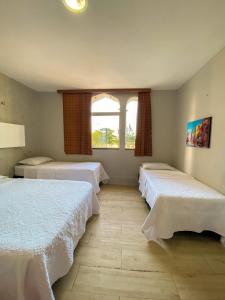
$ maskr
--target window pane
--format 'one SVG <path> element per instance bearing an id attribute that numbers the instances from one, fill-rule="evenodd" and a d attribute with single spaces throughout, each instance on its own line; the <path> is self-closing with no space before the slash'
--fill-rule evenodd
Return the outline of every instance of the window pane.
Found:
<path id="1" fill-rule="evenodd" d="M 92 148 L 119 148 L 119 116 L 92 116 Z"/>
<path id="2" fill-rule="evenodd" d="M 125 148 L 128 149 L 134 149 L 135 147 L 136 130 L 137 116 L 137 110 L 138 104 L 137 100 L 132 101 L 128 102 L 126 109 L 127 110 L 126 115 L 126 123 L 125 142 Z"/>
<path id="3" fill-rule="evenodd" d="M 106 97 L 104 97 L 100 99 L 95 101 L 95 98 L 93 98 L 92 111 L 93 112 L 119 112 L 120 110 L 120 106 L 119 102 L 115 99 L 105 96 Z"/>

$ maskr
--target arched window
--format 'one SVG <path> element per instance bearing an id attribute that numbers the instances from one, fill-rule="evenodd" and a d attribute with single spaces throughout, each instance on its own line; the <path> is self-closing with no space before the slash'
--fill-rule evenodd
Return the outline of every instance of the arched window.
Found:
<path id="1" fill-rule="evenodd" d="M 129 99 L 126 106 L 126 120 L 125 139 L 125 148 L 128 149 L 134 149 L 135 147 L 136 132 L 137 116 L 138 101 L 137 97 L 132 97 L 134 98 Z"/>
<path id="2" fill-rule="evenodd" d="M 119 148 L 119 124 L 120 108 L 120 104 L 118 99 L 110 95 L 106 94 L 99 94 L 99 95 L 92 97 L 92 148 Z"/>

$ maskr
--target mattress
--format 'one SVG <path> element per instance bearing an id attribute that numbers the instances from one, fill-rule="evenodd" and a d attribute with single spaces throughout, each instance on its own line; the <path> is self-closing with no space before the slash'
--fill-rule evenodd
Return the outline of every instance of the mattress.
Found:
<path id="1" fill-rule="evenodd" d="M 1 179 L 0 184 L 0 289 L 1 300 L 53 300 L 54 296 L 51 287 L 54 282 L 68 272 L 73 262 L 73 252 L 79 240 L 85 231 L 86 222 L 91 215 L 99 213 L 99 204 L 93 189 L 92 185 L 86 182 L 66 181 L 21 179 Z"/>
<path id="2" fill-rule="evenodd" d="M 139 188 L 142 194 L 146 199 L 151 208 L 150 212 L 145 221 L 142 227 L 143 232 L 148 240 L 155 240 L 171 238 L 176 231 L 189 231 L 200 232 L 207 230 L 215 232 L 224 237 L 225 235 L 225 196 L 221 194 L 195 179 L 191 176 L 177 170 L 172 171 L 164 170 L 146 170 L 140 168 Z"/>
<path id="3" fill-rule="evenodd" d="M 103 167 L 101 163 L 97 162 L 84 162 L 80 163 L 68 162 L 50 162 L 36 166 L 18 165 L 15 166 L 15 175 L 20 176 L 25 178 L 38 179 L 50 179 L 65 180 L 86 181 L 92 184 L 96 193 L 100 192 L 99 184 L 100 182 L 108 180 L 109 178 Z"/>

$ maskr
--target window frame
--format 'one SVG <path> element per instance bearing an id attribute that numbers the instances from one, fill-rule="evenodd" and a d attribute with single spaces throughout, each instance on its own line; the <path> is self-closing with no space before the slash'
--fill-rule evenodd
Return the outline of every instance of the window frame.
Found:
<path id="1" fill-rule="evenodd" d="M 126 130 L 127 126 L 126 128 L 127 122 L 127 110 L 128 112 L 127 105 L 131 102 L 137 102 L 137 111 L 138 109 L 138 98 L 137 96 L 133 96 L 127 100 L 125 108 L 125 123 L 124 138 L 124 150 L 128 151 L 131 150 L 129 151 L 134 151 L 135 149 L 135 145 L 134 143 L 134 148 L 130 149 L 132 148 L 127 148 L 126 145 Z M 136 138 L 136 131 L 135 133 L 135 140 Z M 137 115 L 136 113 L 136 117 L 137 119 Z"/>
<path id="2" fill-rule="evenodd" d="M 97 148 L 92 146 L 92 149 L 95 150 L 120 150 L 121 148 L 121 104 L 119 99 L 109 94 L 99 94 L 97 95 L 92 97 L 91 105 L 92 107 L 93 103 L 98 101 L 105 97 L 107 97 L 111 99 L 113 98 L 115 100 L 111 100 L 118 102 L 119 106 L 119 111 L 117 112 L 92 112 L 91 110 L 91 121 L 93 116 L 119 116 L 119 137 L 118 135 L 119 140 L 118 147 L 114 148 L 110 148 L 98 147 Z M 96 99 L 97 97 L 97 101 Z"/>

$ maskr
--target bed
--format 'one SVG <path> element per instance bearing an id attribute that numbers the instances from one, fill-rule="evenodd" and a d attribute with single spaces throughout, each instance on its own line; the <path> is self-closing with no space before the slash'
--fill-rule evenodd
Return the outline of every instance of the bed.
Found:
<path id="1" fill-rule="evenodd" d="M 85 231 L 86 222 L 92 215 L 99 213 L 99 204 L 95 193 L 91 184 L 86 182 L 47 180 L 17 179 L 8 179 L 2 178 L 0 181 L 0 299 L 5 300 L 54 300 L 54 296 L 51 287 L 54 282 L 68 272 L 73 262 L 73 252 L 79 240 Z"/>
<path id="2" fill-rule="evenodd" d="M 216 232 L 221 236 L 221 242 L 225 247 L 225 196 L 221 194 L 195 179 L 191 176 L 177 170 L 150 170 L 140 167 L 139 188 L 151 209 L 142 227 L 142 231 L 148 240 L 159 241 L 166 239 L 171 238 L 175 232 L 182 231 L 186 231 L 201 232 L 205 230 Z"/>
<path id="3" fill-rule="evenodd" d="M 75 162 L 61 162 L 49 161 L 51 162 L 44 163 L 37 165 L 33 166 L 20 164 L 15 166 L 15 174 L 17 177 L 21 177 L 35 179 L 50 179 L 65 180 L 86 181 L 92 184 L 96 193 L 100 192 L 99 183 L 108 180 L 109 178 L 103 167 L 101 163 L 97 162 L 79 162 L 81 163 Z"/>

